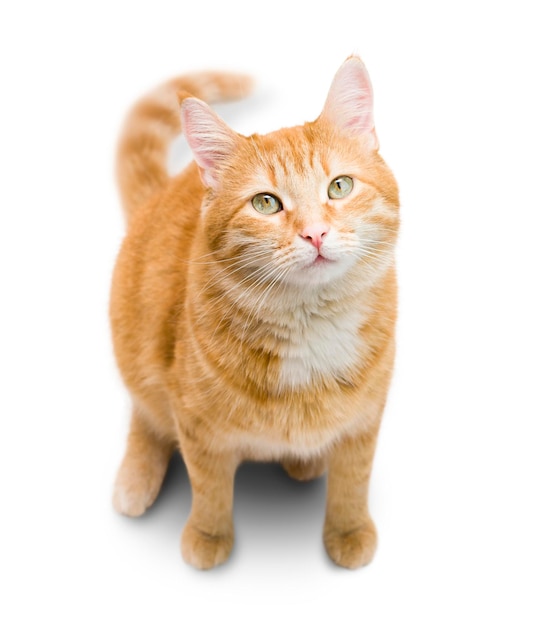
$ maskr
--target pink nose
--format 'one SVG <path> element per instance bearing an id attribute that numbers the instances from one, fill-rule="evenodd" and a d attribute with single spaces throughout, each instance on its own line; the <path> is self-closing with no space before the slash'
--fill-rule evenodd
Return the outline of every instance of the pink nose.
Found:
<path id="1" fill-rule="evenodd" d="M 322 223 L 316 223 L 306 227 L 299 233 L 301 237 L 308 241 L 319 250 L 322 244 L 323 239 L 329 233 L 329 228 L 326 224 Z"/>

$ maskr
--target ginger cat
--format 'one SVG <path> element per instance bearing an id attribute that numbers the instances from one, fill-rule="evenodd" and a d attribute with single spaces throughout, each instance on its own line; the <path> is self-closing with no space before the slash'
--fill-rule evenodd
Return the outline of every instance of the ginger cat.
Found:
<path id="1" fill-rule="evenodd" d="M 243 460 L 280 461 L 290 476 L 305 481 L 327 472 L 327 498 L 323 542 L 332 561 L 350 569 L 370 563 L 376 547 L 376 530 L 367 508 L 368 485 L 379 426 L 393 367 L 396 308 L 394 249 L 399 223 L 397 182 L 379 154 L 373 119 L 371 86 L 364 64 L 355 56 L 348 58 L 335 75 L 322 112 L 316 121 L 264 135 L 241 136 L 232 130 L 203 102 L 241 97 L 251 89 L 249 78 L 230 74 L 200 73 L 172 80 L 141 100 L 129 115 L 120 143 L 118 173 L 128 230 L 115 267 L 111 299 L 111 321 L 116 359 L 134 403 L 125 456 L 119 469 L 114 492 L 114 506 L 122 514 L 138 517 L 155 501 L 173 451 L 180 449 L 192 486 L 192 509 L 180 541 L 184 559 L 197 568 L 208 569 L 227 560 L 233 544 L 232 502 L 236 469 Z M 166 171 L 167 147 L 182 128 L 195 160 L 179 175 L 170 179 Z"/>

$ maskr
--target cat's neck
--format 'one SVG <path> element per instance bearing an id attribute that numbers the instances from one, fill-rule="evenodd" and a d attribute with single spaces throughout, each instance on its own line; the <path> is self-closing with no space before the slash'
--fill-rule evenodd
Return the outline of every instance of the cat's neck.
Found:
<path id="1" fill-rule="evenodd" d="M 361 331 L 369 322 L 377 303 L 381 299 L 382 281 L 368 278 L 362 268 L 355 268 L 340 279 L 320 285 L 295 285 L 287 283 L 252 283 L 226 273 L 211 264 L 199 266 L 193 275 L 194 281 L 188 294 L 190 325 L 198 339 L 198 349 L 205 353 L 207 362 L 213 362 L 217 371 L 229 371 L 233 368 L 244 372 L 245 379 L 270 394 L 305 388 L 309 385 L 335 384 L 339 381 L 347 382 L 372 350 L 362 337 Z"/>

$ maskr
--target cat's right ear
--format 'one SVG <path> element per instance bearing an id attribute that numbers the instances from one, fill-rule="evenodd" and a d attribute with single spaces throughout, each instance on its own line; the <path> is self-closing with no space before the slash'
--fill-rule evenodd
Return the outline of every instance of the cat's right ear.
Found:
<path id="1" fill-rule="evenodd" d="M 190 97 L 183 100 L 181 104 L 181 116 L 183 133 L 190 147 L 199 169 L 202 180 L 205 186 L 217 191 L 219 186 L 219 173 L 223 164 L 236 149 L 238 142 L 238 135 L 228 127 L 226 123 L 218 117 L 206 103 L 194 97 Z"/>
<path id="2" fill-rule="evenodd" d="M 373 92 L 368 72 L 360 58 L 354 55 L 347 59 L 339 69 L 334 78 L 322 113 L 322 117 L 349 134 L 365 136 L 374 150 L 379 148 L 375 132 L 373 114 Z"/>

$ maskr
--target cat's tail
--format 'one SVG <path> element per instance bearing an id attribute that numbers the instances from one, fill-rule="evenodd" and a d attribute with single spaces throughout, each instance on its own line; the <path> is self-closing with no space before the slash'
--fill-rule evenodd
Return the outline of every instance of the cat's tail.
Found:
<path id="1" fill-rule="evenodd" d="M 179 100 L 186 96 L 193 95 L 209 103 L 238 99 L 247 95 L 251 90 L 253 82 L 250 77 L 239 74 L 220 72 L 201 72 L 186 75 L 173 79 L 155 89 L 136 103 L 128 115 L 120 138 L 117 159 L 117 177 L 125 216 L 128 220 L 133 212 L 168 182 L 167 160 L 169 144 L 181 131 Z"/>

